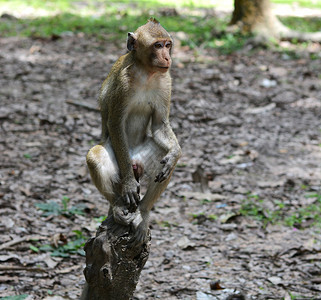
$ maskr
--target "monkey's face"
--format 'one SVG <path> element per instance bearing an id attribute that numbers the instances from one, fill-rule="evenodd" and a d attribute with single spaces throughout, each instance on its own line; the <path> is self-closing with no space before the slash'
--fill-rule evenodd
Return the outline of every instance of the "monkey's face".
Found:
<path id="1" fill-rule="evenodd" d="M 129 51 L 134 51 L 136 59 L 144 66 L 145 70 L 152 73 L 159 72 L 163 73 L 167 72 L 171 65 L 171 53 L 173 41 L 168 33 L 160 24 L 157 20 L 151 18 L 148 23 L 138 28 L 134 33 L 128 32 L 127 47 Z"/>
<path id="2" fill-rule="evenodd" d="M 150 62 L 152 67 L 157 71 L 161 72 L 165 72 L 170 68 L 171 64 L 171 55 L 172 41 L 169 39 L 160 39 L 153 43 L 150 47 Z"/>

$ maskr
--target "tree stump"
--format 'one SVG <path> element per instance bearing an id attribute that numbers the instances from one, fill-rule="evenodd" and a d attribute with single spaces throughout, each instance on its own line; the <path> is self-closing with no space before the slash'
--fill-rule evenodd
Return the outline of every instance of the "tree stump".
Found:
<path id="1" fill-rule="evenodd" d="M 128 243 L 132 236 L 132 228 L 128 226 L 115 225 L 113 216 L 109 216 L 100 226 L 96 233 L 95 237 L 88 240 L 85 246 L 86 258 L 86 266 L 84 273 L 87 282 L 81 297 L 82 300 L 127 300 L 132 299 L 141 272 L 149 256 L 151 241 L 150 230 L 148 233 L 148 242 L 142 245 L 132 248 L 128 248 Z"/>

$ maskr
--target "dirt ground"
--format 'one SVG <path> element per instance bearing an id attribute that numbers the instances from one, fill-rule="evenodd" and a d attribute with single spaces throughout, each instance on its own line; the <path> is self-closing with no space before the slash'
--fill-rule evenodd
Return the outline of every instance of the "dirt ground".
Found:
<path id="1" fill-rule="evenodd" d="M 142 273 L 134 299 L 233 299 L 321 299 L 321 247 L 320 226 L 310 226 L 312 221 L 308 219 L 296 226 L 286 226 L 283 219 L 317 200 L 304 197 L 309 193 L 320 193 L 321 173 L 321 79 L 320 46 L 312 44 L 309 50 L 318 58 L 313 60 L 307 50 L 298 52 L 296 56 L 271 50 L 252 50 L 249 45 L 242 51 L 229 55 L 220 55 L 213 50 L 193 51 L 177 45 L 174 55 L 171 121 L 184 153 L 169 185 L 152 212 L 152 247 L 149 259 Z M 124 51 L 114 44 L 81 36 L 64 36 L 56 40 L 36 40 L 25 38 L 0 38 L 0 126 L 0 214 L 0 296 L 27 294 L 29 299 L 78 299 L 83 285 L 84 256 L 72 252 L 64 257 L 52 257 L 49 252 L 39 249 L 41 245 L 56 245 L 74 240 L 76 230 L 81 231 L 86 238 L 93 235 L 98 223 L 93 219 L 107 214 L 108 206 L 91 182 L 85 163 L 85 156 L 89 148 L 100 140 L 100 115 L 95 108 L 98 91 L 112 64 Z M 37 203 L 55 202 L 62 206 L 62 199 L 71 199 L 68 208 L 82 204 L 86 207 L 84 215 L 61 213 L 45 216 Z M 264 224 L 264 214 L 279 209 L 285 217 L 274 224 Z M 262 209 L 253 216 L 246 216 L 240 212 L 245 203 L 253 203 Z"/>

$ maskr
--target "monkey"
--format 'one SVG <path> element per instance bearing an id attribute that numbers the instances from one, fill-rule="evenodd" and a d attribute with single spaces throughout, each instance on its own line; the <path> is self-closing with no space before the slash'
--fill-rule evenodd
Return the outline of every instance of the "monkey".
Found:
<path id="1" fill-rule="evenodd" d="M 110 203 L 109 215 L 113 216 L 115 223 L 128 226 L 132 225 L 134 229 L 132 243 L 139 245 L 146 241 L 149 223 L 149 214 L 153 206 L 167 186 L 177 162 L 181 155 L 181 148 L 170 124 L 169 118 L 171 97 L 171 77 L 169 72 L 172 62 L 171 58 L 173 41 L 169 34 L 155 18 L 150 18 L 146 24 L 141 26 L 134 32 L 129 32 L 127 38 L 127 53 L 119 58 L 112 67 L 110 72 L 102 85 L 98 99 L 101 116 L 101 142 L 89 150 L 86 159 L 89 171 L 93 182 L 99 191 Z M 140 195 L 140 177 L 146 179 L 146 191 L 141 199 Z"/>

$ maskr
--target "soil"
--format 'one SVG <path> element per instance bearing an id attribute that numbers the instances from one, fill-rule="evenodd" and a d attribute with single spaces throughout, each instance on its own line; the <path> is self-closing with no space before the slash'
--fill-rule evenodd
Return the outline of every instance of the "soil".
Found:
<path id="1" fill-rule="evenodd" d="M 171 123 L 181 145 L 183 153 L 169 186 L 153 210 L 151 219 L 152 245 L 149 259 L 141 275 L 134 299 L 290 299 L 295 296 L 307 299 L 321 299 L 321 247 L 320 226 L 311 226 L 313 219 L 306 218 L 300 223 L 287 227 L 284 221 L 287 216 L 296 215 L 301 208 L 316 202 L 316 198 L 306 198 L 309 193 L 320 193 L 321 173 L 320 123 L 321 111 L 321 79 L 320 46 L 313 43 L 309 49 L 296 52 L 295 56 L 270 49 L 251 49 L 251 45 L 230 55 L 221 55 L 213 50 L 194 51 L 177 44 L 174 55 Z M 39 250 L 41 245 L 60 245 L 75 240 L 76 233 L 80 231 L 87 238 L 94 235 L 99 222 L 93 219 L 108 214 L 108 205 L 92 184 L 85 163 L 85 156 L 90 147 L 98 143 L 100 136 L 100 118 L 96 103 L 98 91 L 111 66 L 124 51 L 123 46 L 81 35 L 49 40 L 37 40 L 26 38 L 0 38 L 1 91 L 0 125 L 0 214 L 0 262 L 0 296 L 27 294 L 29 299 L 78 299 L 84 282 L 83 270 L 85 261 L 82 255 L 70 252 L 63 257 L 50 256 L 50 251 Z M 64 199 L 67 210 L 46 216 L 37 203 L 49 203 L 53 200 L 62 207 Z M 72 206 L 86 206 L 84 216 L 70 212 Z M 269 217 L 269 212 L 281 212 L 279 221 Z M 245 203 L 257 209 L 244 211 Z"/>

